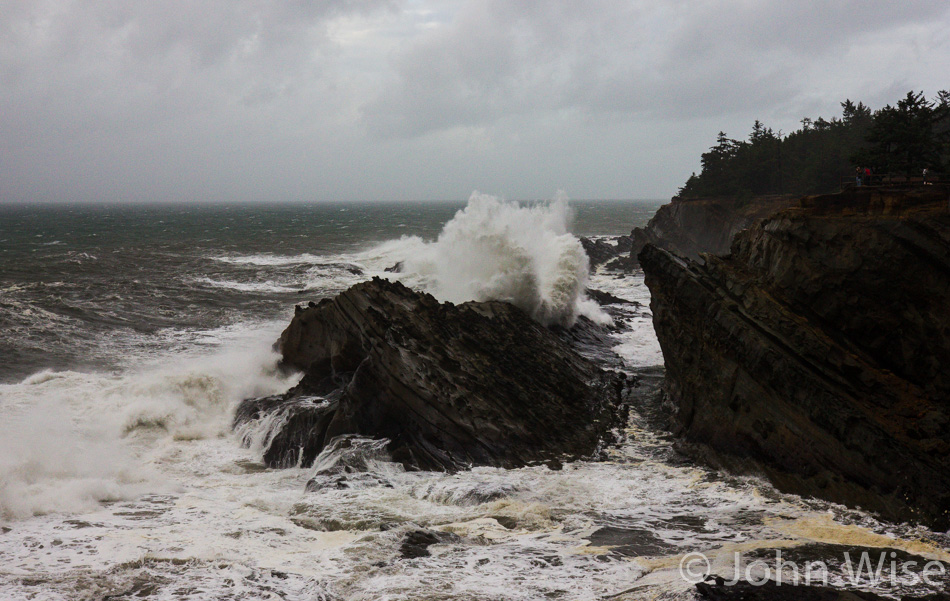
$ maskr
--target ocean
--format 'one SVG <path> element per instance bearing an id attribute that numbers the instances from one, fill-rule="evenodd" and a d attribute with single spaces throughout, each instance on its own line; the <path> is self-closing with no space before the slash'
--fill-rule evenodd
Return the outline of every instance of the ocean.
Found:
<path id="1" fill-rule="evenodd" d="M 328 297 L 372 276 L 395 277 L 446 300 L 506 296 L 511 275 L 527 269 L 539 282 L 542 307 L 564 280 L 564 253 L 577 247 L 573 236 L 618 236 L 646 223 L 661 201 L 590 201 L 515 203 L 475 199 L 463 202 L 200 205 L 0 206 L 0 599 L 100 600 L 104 599 L 473 600 L 692 598 L 692 583 L 682 577 L 680 565 L 688 553 L 708 553 L 712 570 L 732 566 L 733 554 L 814 545 L 896 549 L 947 561 L 947 539 L 914 525 L 885 523 L 856 510 L 779 493 L 756 477 L 731 477 L 702 467 L 677 454 L 671 439 L 634 410 L 623 444 L 610 450 L 611 461 L 566 463 L 563 470 L 478 468 L 458 474 L 404 471 L 388 463 L 376 466 L 390 486 L 305 492 L 310 468 L 265 469 L 260 456 L 271 430 L 232 433 L 233 410 L 241 399 L 284 391 L 297 380 L 277 370 L 273 344 L 293 314 L 294 304 Z M 569 276 L 633 302 L 613 314 L 615 351 L 627 370 L 656 373 L 662 363 L 642 274 L 619 276 L 572 264 Z M 402 560 L 397 549 L 407 532 L 423 527 L 457 535 L 449 543 L 432 546 L 432 556 Z M 581 297 L 544 315 L 606 317 Z M 398 261 L 408 267 L 400 275 L 388 272 Z"/>

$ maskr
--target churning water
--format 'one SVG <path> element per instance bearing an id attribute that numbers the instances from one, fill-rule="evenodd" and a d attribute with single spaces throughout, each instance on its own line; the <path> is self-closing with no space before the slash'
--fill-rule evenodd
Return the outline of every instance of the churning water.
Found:
<path id="1" fill-rule="evenodd" d="M 944 535 L 777 493 L 759 480 L 725 477 L 677 457 L 669 440 L 634 412 L 624 445 L 612 450 L 612 461 L 510 470 L 480 468 L 457 474 L 407 472 L 386 461 L 371 442 L 363 445 L 368 476 L 307 493 L 306 482 L 339 459 L 328 451 L 312 469 L 265 470 L 259 455 L 276 423 L 258 423 L 256 431 L 230 432 L 233 409 L 240 399 L 283 391 L 295 381 L 277 372 L 272 344 L 293 313 L 293 304 L 331 295 L 383 271 L 400 260 L 407 269 L 397 277 L 446 299 L 503 298 L 518 304 L 546 323 L 569 323 L 579 315 L 609 319 L 583 296 L 586 284 L 637 302 L 614 312 L 616 350 L 630 371 L 663 364 L 648 312 L 649 296 L 640 275 L 590 274 L 575 235 L 618 235 L 646 222 L 659 202 L 551 202 L 525 208 L 476 194 L 469 203 L 120 207 L 17 207 L 0 209 L 0 575 L 1 599 L 467 599 L 580 599 L 691 598 L 691 585 L 678 576 L 680 558 L 693 551 L 709 552 L 715 564 L 730 565 L 733 551 L 842 545 L 896 549 L 934 559 L 950 560 Z M 406 533 L 422 527 L 446 534 L 426 558 L 402 559 L 398 549 Z"/>

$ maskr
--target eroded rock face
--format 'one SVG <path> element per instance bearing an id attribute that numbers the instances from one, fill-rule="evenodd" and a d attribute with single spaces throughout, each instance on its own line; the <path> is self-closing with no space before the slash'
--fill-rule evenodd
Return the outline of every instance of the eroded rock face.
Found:
<path id="1" fill-rule="evenodd" d="M 918 520 L 944 530 L 950 523 L 950 216 L 947 211 L 947 188 L 892 193 L 890 200 L 859 195 L 804 199 L 802 208 L 785 211 L 737 235 L 729 257 L 704 256 L 705 263 L 694 262 L 649 245 L 638 255 L 651 291 L 655 328 L 664 354 L 668 392 L 676 408 L 675 427 L 689 442 L 700 443 L 714 462 L 747 471 L 764 471 L 779 488 L 880 512 L 892 520 Z"/>
<path id="2" fill-rule="evenodd" d="M 638 255 L 645 245 L 652 244 L 689 258 L 698 259 L 701 253 L 724 254 L 728 252 L 732 240 L 737 233 L 749 227 L 757 221 L 794 204 L 797 200 L 790 196 L 767 196 L 744 200 L 732 198 L 702 199 L 683 201 L 677 200 L 661 207 L 645 227 L 632 229 L 631 235 L 630 262 L 636 266 Z"/>
<path id="3" fill-rule="evenodd" d="M 249 419 L 260 420 L 288 407 L 303 406 L 302 416 L 284 419 L 289 428 L 272 439 L 291 443 L 268 446 L 264 457 L 273 465 L 297 464 L 301 456 L 305 465 L 335 437 L 350 434 L 389 440 L 388 451 L 393 460 L 412 468 L 455 470 L 477 465 L 512 467 L 563 456 L 574 457 L 591 456 L 619 416 L 618 408 L 624 383 L 619 375 L 599 369 L 522 311 L 504 302 L 440 303 L 430 295 L 417 293 L 400 284 L 376 278 L 307 308 L 299 308 L 278 342 L 284 363 L 306 373 L 300 384 L 285 395 L 245 401 L 237 412 L 236 426 Z M 328 399 L 318 404 L 300 402 L 315 397 Z"/>

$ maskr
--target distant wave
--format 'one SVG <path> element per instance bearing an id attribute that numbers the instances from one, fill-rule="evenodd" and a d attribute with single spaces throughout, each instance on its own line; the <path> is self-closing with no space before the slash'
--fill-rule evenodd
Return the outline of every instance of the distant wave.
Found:
<path id="1" fill-rule="evenodd" d="M 210 259 L 221 262 L 240 265 L 273 266 L 308 264 L 323 261 L 323 257 L 307 253 L 296 255 L 277 255 L 269 253 L 262 254 L 229 256 L 212 256 Z"/>
<path id="2" fill-rule="evenodd" d="M 292 292 L 296 292 L 300 290 L 301 286 L 293 287 L 271 281 L 257 282 L 242 282 L 226 280 L 216 280 L 206 277 L 202 277 L 194 279 L 194 281 L 218 288 L 233 290 L 241 292 L 279 293 Z"/>

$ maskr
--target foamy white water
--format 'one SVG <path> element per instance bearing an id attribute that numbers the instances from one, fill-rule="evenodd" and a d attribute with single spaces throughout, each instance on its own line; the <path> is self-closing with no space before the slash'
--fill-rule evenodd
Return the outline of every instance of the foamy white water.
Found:
<path id="1" fill-rule="evenodd" d="M 546 204 L 526 206 L 475 192 L 471 197 L 467 206 L 446 224 L 436 241 L 427 243 L 416 237 L 409 237 L 370 252 L 377 255 L 387 254 L 402 264 L 404 277 L 425 288 L 440 300 L 454 302 L 497 300 L 511 302 L 543 324 L 573 325 L 578 315 L 584 315 L 600 323 L 607 323 L 611 319 L 597 305 L 586 298 L 585 291 L 589 269 L 588 259 L 578 238 L 568 232 L 574 215 L 565 196 Z"/>
<path id="2" fill-rule="evenodd" d="M 323 258 L 309 253 L 305 253 L 297 255 L 278 255 L 270 253 L 264 253 L 262 254 L 227 256 L 217 256 L 211 257 L 213 260 L 231 264 L 244 265 L 267 266 L 281 266 L 307 264 L 318 262 Z"/>
<path id="3" fill-rule="evenodd" d="M 653 598 L 660 593 L 687 598 L 691 586 L 676 575 L 677 559 L 690 550 L 798 545 L 815 540 L 921 546 L 912 541 L 913 531 L 880 524 L 859 514 L 825 505 L 810 506 L 754 480 L 721 479 L 703 469 L 666 463 L 669 446 L 632 418 L 629 444 L 615 451 L 613 462 L 568 464 L 561 472 L 542 467 L 507 470 L 483 468 L 452 475 L 376 467 L 372 481 L 353 478 L 349 488 L 305 492 L 311 469 L 265 470 L 255 449 L 242 449 L 228 427 L 233 404 L 243 397 L 281 391 L 291 383 L 276 374 L 270 344 L 279 330 L 275 324 L 256 331 L 221 335 L 220 352 L 153 362 L 147 369 L 119 374 L 45 373 L 1 389 L 4 412 L 24 416 L 15 429 L 24 435 L 2 437 L 7 447 L 35 449 L 33 455 L 3 470 L 4 531 L 0 539 L 0 590 L 10 598 L 91 599 L 126 592 L 156 599 L 275 598 L 298 599 L 535 599 L 548 595 L 591 600 L 635 587 L 625 598 Z M 433 546 L 431 558 L 399 559 L 399 545 L 408 530 L 426 528 L 456 535 L 450 542 Z M 588 542 L 592 534 L 606 527 L 627 531 L 638 556 L 624 556 Z M 641 278 L 594 276 L 594 283 L 632 301 L 644 295 Z M 644 360 L 620 344 L 628 366 Z"/>
<path id="4" fill-rule="evenodd" d="M 644 416 L 634 411 L 624 445 L 611 451 L 611 462 L 572 462 L 559 471 L 538 467 L 509 470 L 482 468 L 456 474 L 407 472 L 374 456 L 368 472 L 322 478 L 323 489 L 305 491 L 316 470 L 333 468 L 336 458 L 325 454 L 312 469 L 268 470 L 260 462 L 260 450 L 276 423 L 260 423 L 254 432 L 231 433 L 233 406 L 242 398 L 280 392 L 295 382 L 276 371 L 272 344 L 287 320 L 206 329 L 168 328 L 147 336 L 143 347 L 123 341 L 116 371 L 44 371 L 0 390 L 0 599 L 172 599 L 535 600 L 541 598 L 594 600 L 630 590 L 617 599 L 691 599 L 691 585 L 680 578 L 676 566 L 686 553 L 703 549 L 722 567 L 732 551 L 822 543 L 890 547 L 945 560 L 948 553 L 923 529 L 877 522 L 862 513 L 778 493 L 757 479 L 729 478 L 676 459 L 667 437 L 650 429 Z M 544 301 L 539 317 L 583 313 L 575 288 L 584 284 L 641 304 L 616 307 L 615 348 L 628 368 L 661 364 L 642 277 L 576 272 L 572 242 L 562 234 L 564 208 L 533 213 L 493 200 L 452 222 L 435 243 L 407 237 L 351 254 L 226 255 L 238 269 L 262 269 L 213 281 L 245 284 L 233 291 L 253 295 L 257 286 L 292 286 L 274 271 L 293 268 L 311 294 L 330 294 L 373 275 L 394 277 L 383 269 L 417 251 L 425 266 L 401 276 L 408 284 L 515 295 L 524 289 L 502 285 L 483 288 L 469 286 L 480 269 L 497 283 L 529 270 L 537 286 L 525 298 Z M 445 542 L 431 546 L 429 557 L 402 559 L 398 548 L 407 533 L 419 527 L 446 534 Z M 450 257 L 463 248 L 486 260 L 445 285 Z M 486 251 L 475 224 L 485 228 L 499 253 Z M 516 223 L 533 224 L 529 231 L 513 233 Z M 242 449 L 242 434 L 257 443 Z M 559 297 L 560 281 L 570 293 Z"/>
<path id="5" fill-rule="evenodd" d="M 214 287 L 221 288 L 243 292 L 297 292 L 301 288 L 279 283 L 272 280 L 268 280 L 263 282 L 243 282 L 224 280 L 216 280 L 205 277 L 203 278 L 198 278 L 194 281 Z"/>

